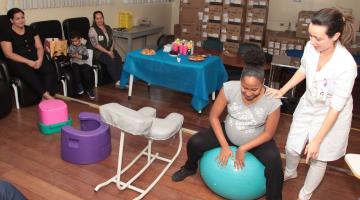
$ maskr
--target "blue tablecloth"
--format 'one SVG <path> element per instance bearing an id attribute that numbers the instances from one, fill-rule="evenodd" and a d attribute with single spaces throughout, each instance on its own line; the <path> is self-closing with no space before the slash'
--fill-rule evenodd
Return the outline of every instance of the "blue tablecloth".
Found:
<path id="1" fill-rule="evenodd" d="M 120 84 L 123 86 L 128 83 L 129 75 L 132 74 L 136 77 L 153 85 L 157 85 L 176 90 L 192 94 L 193 96 L 191 104 L 198 111 L 202 110 L 208 103 L 210 94 L 215 91 L 220 89 L 222 85 L 228 78 L 227 73 L 221 60 L 218 56 L 210 56 L 203 61 L 197 62 L 189 61 L 186 56 L 180 56 L 182 62 L 177 62 L 177 58 L 169 56 L 169 54 L 160 50 L 154 55 L 142 55 L 140 49 L 128 53 L 125 62 Z"/>

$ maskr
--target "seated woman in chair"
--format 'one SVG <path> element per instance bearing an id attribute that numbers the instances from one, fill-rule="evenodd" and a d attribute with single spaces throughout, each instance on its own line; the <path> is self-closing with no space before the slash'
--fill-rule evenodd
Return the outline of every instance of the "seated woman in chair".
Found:
<path id="1" fill-rule="evenodd" d="M 264 68 L 265 56 L 261 49 L 258 48 L 249 50 L 244 57 L 245 64 L 240 81 L 231 81 L 224 83 L 223 87 L 220 91 L 212 108 L 209 117 L 211 128 L 202 131 L 191 137 L 187 145 L 187 152 L 188 158 L 184 166 L 172 176 L 172 181 L 183 181 L 186 177 L 196 173 L 198 166 L 198 162 L 204 152 L 216 147 L 221 146 L 221 151 L 217 158 L 219 165 L 226 165 L 232 152 L 229 146 L 238 146 L 235 157 L 234 167 L 238 169 L 245 165 L 244 160 L 244 156 L 245 152 L 249 151 L 264 164 L 265 168 L 266 186 L 266 199 L 277 200 L 282 199 L 283 174 L 280 153 L 273 138 L 280 118 L 280 110 L 281 100 L 265 95 L 267 88 L 264 84 Z M 223 111 L 227 107 L 228 114 L 223 124 L 219 121 Z"/>
<path id="2" fill-rule="evenodd" d="M 121 75 L 122 67 L 122 60 L 118 52 L 114 49 L 114 45 L 112 35 L 112 31 L 111 27 L 105 24 L 104 19 L 104 14 L 100 11 L 95 11 L 93 14 L 93 24 L 89 31 L 89 38 L 94 49 L 94 59 L 106 65 L 107 70 L 113 81 L 119 87 L 119 80 Z"/>
<path id="3" fill-rule="evenodd" d="M 35 91 L 37 93 L 45 99 L 53 99 L 56 87 L 56 79 L 55 75 L 56 73 L 52 65 L 46 58 L 44 60 L 44 50 L 39 36 L 37 32 L 29 26 L 25 26 L 24 12 L 18 8 L 12 8 L 6 13 L 11 23 L 10 30 L 3 34 L 1 40 L 1 47 L 7 60 L 9 67 L 10 74 L 17 76 L 32 87 Z"/>

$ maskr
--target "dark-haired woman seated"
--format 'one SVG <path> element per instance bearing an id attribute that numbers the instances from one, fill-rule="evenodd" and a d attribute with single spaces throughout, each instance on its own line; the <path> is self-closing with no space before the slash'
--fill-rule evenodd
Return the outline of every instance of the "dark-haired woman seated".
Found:
<path id="1" fill-rule="evenodd" d="M 256 49 L 250 50 L 244 56 L 246 67 L 243 69 L 240 81 L 231 81 L 224 83 L 223 87 L 220 91 L 212 108 L 209 117 L 211 128 L 202 131 L 191 137 L 187 145 L 187 152 L 188 158 L 184 166 L 172 176 L 172 181 L 183 181 L 186 177 L 196 173 L 198 166 L 198 162 L 204 152 L 213 148 L 221 146 L 221 151 L 217 158 L 220 165 L 226 165 L 232 153 L 229 146 L 238 146 L 235 157 L 235 168 L 241 168 L 244 164 L 244 154 L 248 151 L 252 153 L 257 159 L 263 163 L 265 167 L 266 187 L 266 199 L 277 200 L 282 199 L 283 174 L 280 153 L 273 138 L 280 118 L 280 110 L 281 100 L 264 95 L 267 88 L 264 84 L 264 64 L 265 58 L 264 54 L 260 48 Z M 228 114 L 224 123 L 220 122 L 220 117 L 226 107 Z"/>
<path id="2" fill-rule="evenodd" d="M 94 58 L 100 62 L 105 64 L 108 72 L 116 86 L 120 86 L 119 80 L 121 75 L 122 67 L 122 60 L 118 52 L 114 49 L 113 34 L 111 27 L 105 24 L 103 12 L 99 11 L 95 11 L 93 14 L 93 24 L 89 31 L 89 38 L 91 43 L 94 48 Z"/>
<path id="3" fill-rule="evenodd" d="M 39 35 L 33 28 L 25 25 L 25 21 L 24 12 L 18 8 L 12 8 L 7 12 L 7 16 L 11 23 L 10 30 L 4 34 L 1 39 L 1 47 L 8 63 L 10 73 L 20 78 L 31 87 L 44 99 L 52 99 L 56 88 L 56 80 L 54 68 L 51 65 L 44 57 L 44 52 Z"/>

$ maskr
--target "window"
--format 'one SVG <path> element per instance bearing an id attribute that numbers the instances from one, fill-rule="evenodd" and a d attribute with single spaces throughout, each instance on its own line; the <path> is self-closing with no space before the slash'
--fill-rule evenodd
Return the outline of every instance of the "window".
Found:
<path id="1" fill-rule="evenodd" d="M 51 8 L 72 7 L 95 6 L 111 4 L 114 0 L 7 0 L 7 5 L 8 9 L 15 7 L 18 7 L 22 9 L 40 9 Z"/>
<path id="2" fill-rule="evenodd" d="M 166 3 L 173 2 L 173 0 L 123 0 L 123 3 L 130 4 L 147 4 L 162 3 Z"/>

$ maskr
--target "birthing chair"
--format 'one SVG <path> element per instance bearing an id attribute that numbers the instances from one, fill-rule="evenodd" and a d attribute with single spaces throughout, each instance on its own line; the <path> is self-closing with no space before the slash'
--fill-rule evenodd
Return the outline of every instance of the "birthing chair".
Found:
<path id="1" fill-rule="evenodd" d="M 181 129 L 184 118 L 181 114 L 176 113 L 172 113 L 166 116 L 164 119 L 156 118 L 156 109 L 149 107 L 144 107 L 137 111 L 128 108 L 116 103 L 111 103 L 100 106 L 100 114 L 103 121 L 121 130 L 119 149 L 117 172 L 115 176 L 95 187 L 95 191 L 97 191 L 102 187 L 114 182 L 119 190 L 125 190 L 127 187 L 141 194 L 133 199 L 142 199 L 155 185 L 165 173 L 180 153 L 182 145 L 182 134 Z M 143 136 L 148 139 L 148 144 L 126 167 L 122 167 L 124 140 L 125 132 L 134 135 Z M 162 171 L 148 187 L 144 189 L 137 187 L 132 184 L 156 159 L 163 161 L 168 163 Z M 175 154 L 172 158 L 166 158 L 161 156 L 157 153 L 152 153 L 152 144 L 153 140 L 167 140 L 176 134 L 179 133 L 179 142 L 177 150 Z M 121 175 L 124 173 L 139 160 L 143 156 L 147 156 L 147 161 L 144 167 L 137 172 L 132 178 L 126 182 L 121 180 Z"/>
<path id="2" fill-rule="evenodd" d="M 352 174 L 359 179 L 360 179 L 360 154 L 346 154 L 345 156 L 345 160 L 351 170 Z"/>

